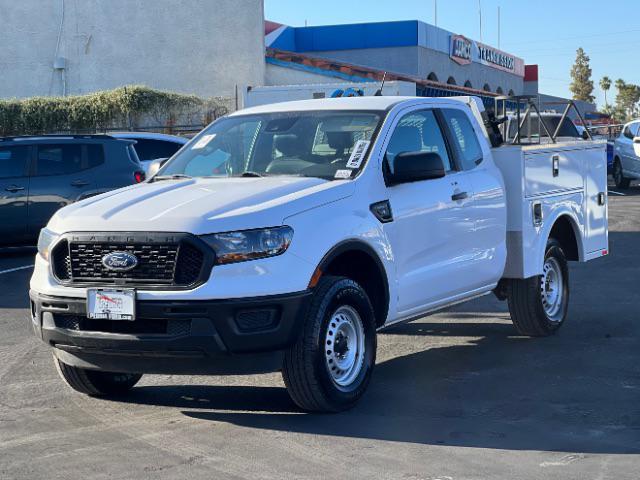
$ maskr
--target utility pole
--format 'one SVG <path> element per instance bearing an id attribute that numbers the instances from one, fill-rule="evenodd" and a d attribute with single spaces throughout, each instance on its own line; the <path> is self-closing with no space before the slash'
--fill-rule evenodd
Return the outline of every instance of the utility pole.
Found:
<path id="1" fill-rule="evenodd" d="M 437 5 L 437 0 L 434 0 L 434 19 L 435 25 L 437 28 L 438 24 L 438 20 Z"/>
<path id="2" fill-rule="evenodd" d="M 501 13 L 500 6 L 497 7 L 498 19 L 498 49 L 502 48 L 501 47 Z"/>
<path id="3" fill-rule="evenodd" d="M 480 39 L 481 43 L 483 41 L 482 30 L 482 15 L 481 0 L 478 0 L 479 12 L 479 19 L 480 35 Z"/>

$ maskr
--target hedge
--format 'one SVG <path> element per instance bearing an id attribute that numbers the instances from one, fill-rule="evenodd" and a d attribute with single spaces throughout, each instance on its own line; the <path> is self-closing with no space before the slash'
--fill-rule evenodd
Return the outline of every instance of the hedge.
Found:
<path id="1" fill-rule="evenodd" d="M 173 123 L 178 119 L 190 121 L 196 116 L 199 123 L 207 123 L 219 115 L 221 108 L 226 113 L 223 99 L 205 99 L 192 95 L 177 94 L 134 85 L 85 95 L 61 97 L 36 97 L 21 99 L 0 100 L 0 136 L 69 132 L 104 131 L 110 128 L 135 127 L 142 119 L 165 125 Z"/>

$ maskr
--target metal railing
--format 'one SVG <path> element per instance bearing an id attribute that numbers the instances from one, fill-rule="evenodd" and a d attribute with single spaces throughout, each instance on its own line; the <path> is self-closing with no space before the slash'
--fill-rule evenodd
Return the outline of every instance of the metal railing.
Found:
<path id="1" fill-rule="evenodd" d="M 530 122 L 532 114 L 536 114 L 538 123 L 538 142 L 542 140 L 541 129 L 542 128 L 552 143 L 556 143 L 557 138 L 572 108 L 584 126 L 585 123 L 584 118 L 575 104 L 572 100 L 545 102 L 539 105 L 566 105 L 556 128 L 552 132 L 544 119 L 539 107 L 538 97 L 534 95 L 521 95 L 508 97 L 506 96 L 495 98 L 494 110 L 497 117 L 507 118 L 508 111 L 513 111 L 515 106 L 515 112 L 517 131 L 511 143 L 520 145 L 522 142 L 522 130 L 526 122 Z M 509 127 L 507 122 L 503 122 L 502 130 L 503 138 L 509 138 L 509 132 L 505 130 Z M 586 128 L 587 135 L 589 140 L 593 140 L 591 132 Z M 522 113 L 522 106 L 526 107 Z M 531 138 L 530 134 L 527 138 Z"/>

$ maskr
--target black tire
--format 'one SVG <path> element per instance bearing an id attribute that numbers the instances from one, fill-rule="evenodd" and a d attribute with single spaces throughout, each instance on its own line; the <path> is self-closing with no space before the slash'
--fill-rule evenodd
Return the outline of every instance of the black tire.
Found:
<path id="1" fill-rule="evenodd" d="M 127 393 L 141 378 L 141 374 L 118 373 L 90 370 L 71 366 L 64 363 L 54 357 L 54 361 L 57 370 L 62 379 L 72 388 L 81 393 L 92 396 L 115 396 Z"/>
<path id="2" fill-rule="evenodd" d="M 548 298 L 542 291 L 554 291 L 549 288 L 550 277 L 548 273 L 527 279 L 513 279 L 509 281 L 507 291 L 509 311 L 514 325 L 520 334 L 533 337 L 548 336 L 556 332 L 563 324 L 567 315 L 569 295 L 569 276 L 567 260 L 559 242 L 551 238 L 547 244 L 545 256 L 545 271 L 549 268 L 558 269 L 561 273 L 561 279 L 555 283 L 562 289 L 560 298 L 553 305 L 557 311 L 549 305 Z"/>
<path id="3" fill-rule="evenodd" d="M 374 310 L 367 295 L 360 285 L 346 277 L 328 277 L 321 278 L 316 288 L 305 317 L 302 331 L 297 341 L 285 354 L 282 372 L 285 385 L 292 400 L 303 410 L 314 412 L 336 412 L 346 410 L 354 406 L 367 389 L 375 363 L 376 351 L 376 326 Z M 334 314 L 338 314 L 342 311 L 355 311 L 362 327 L 360 338 L 365 352 L 354 356 L 359 363 L 358 370 L 352 370 L 354 379 L 347 385 L 338 385 L 335 375 L 340 375 L 340 368 L 332 375 L 329 365 L 333 364 L 332 370 L 336 370 L 331 355 L 337 354 L 340 338 L 350 338 L 337 336 L 341 332 L 335 331 L 336 337 L 331 337 L 336 326 Z M 333 348 L 330 338 L 336 338 Z"/>
<path id="4" fill-rule="evenodd" d="M 614 162 L 613 172 L 613 176 L 616 188 L 621 189 L 628 189 L 630 185 L 630 179 L 625 177 L 624 176 L 620 159 L 616 158 Z"/>

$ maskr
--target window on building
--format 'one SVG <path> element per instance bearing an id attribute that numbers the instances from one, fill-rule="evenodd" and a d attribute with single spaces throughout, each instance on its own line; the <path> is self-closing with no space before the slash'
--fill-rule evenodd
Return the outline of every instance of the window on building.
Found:
<path id="1" fill-rule="evenodd" d="M 465 80 L 464 87 L 469 88 L 473 88 L 473 87 L 472 83 L 468 80 L 466 82 Z"/>
<path id="2" fill-rule="evenodd" d="M 450 85 L 457 85 L 455 78 L 452 76 L 450 76 L 447 81 L 447 84 Z"/>
<path id="3" fill-rule="evenodd" d="M 428 75 L 427 80 L 438 82 L 439 80 L 437 75 L 433 72 L 432 72 Z"/>

